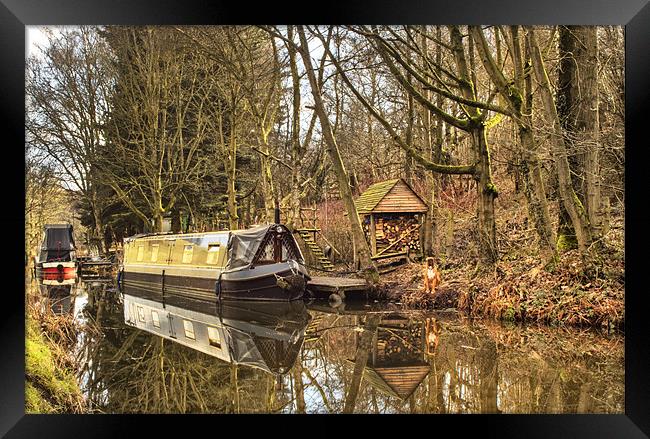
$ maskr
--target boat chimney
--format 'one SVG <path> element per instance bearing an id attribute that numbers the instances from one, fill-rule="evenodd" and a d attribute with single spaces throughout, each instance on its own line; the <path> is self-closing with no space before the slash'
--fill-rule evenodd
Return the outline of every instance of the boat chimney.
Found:
<path id="1" fill-rule="evenodd" d="M 274 210 L 274 220 L 275 224 L 280 224 L 280 211 L 279 206 L 278 208 L 276 203 L 276 206 Z"/>

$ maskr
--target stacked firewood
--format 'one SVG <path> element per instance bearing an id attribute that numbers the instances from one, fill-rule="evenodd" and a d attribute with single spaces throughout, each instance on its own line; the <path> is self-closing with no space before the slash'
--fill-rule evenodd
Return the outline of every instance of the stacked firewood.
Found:
<path id="1" fill-rule="evenodd" d="M 381 252 L 384 248 L 391 247 L 385 252 L 389 253 L 400 252 L 408 250 L 412 253 L 418 253 L 421 251 L 420 244 L 420 230 L 419 221 L 413 216 L 407 215 L 401 216 L 386 216 L 376 218 L 376 238 L 377 252 Z M 368 218 L 363 224 L 365 233 L 370 243 L 370 223 Z"/>

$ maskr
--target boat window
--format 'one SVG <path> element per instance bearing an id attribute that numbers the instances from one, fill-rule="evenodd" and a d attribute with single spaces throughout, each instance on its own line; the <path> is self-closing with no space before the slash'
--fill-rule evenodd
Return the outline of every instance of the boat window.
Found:
<path id="1" fill-rule="evenodd" d="M 192 322 L 188 320 L 183 320 L 183 325 L 186 338 L 188 338 L 194 340 L 195 336 Z"/>
<path id="2" fill-rule="evenodd" d="M 182 259 L 182 263 L 190 263 L 192 262 L 193 250 L 193 245 L 185 245 Z"/>
<path id="3" fill-rule="evenodd" d="M 144 308 L 143 308 L 139 306 L 137 307 L 138 311 L 138 318 L 141 322 L 145 322 L 145 315 Z"/>
<path id="4" fill-rule="evenodd" d="M 142 261 L 144 256 L 144 245 L 140 245 L 138 246 L 137 261 Z"/>
<path id="5" fill-rule="evenodd" d="M 152 244 L 151 247 L 151 262 L 156 262 L 157 260 L 159 248 L 159 244 Z"/>
<path id="6" fill-rule="evenodd" d="M 152 318 L 153 326 L 157 328 L 160 328 L 160 323 L 159 316 L 157 312 L 152 310 L 151 312 Z"/>
<path id="7" fill-rule="evenodd" d="M 210 345 L 220 348 L 221 346 L 220 334 L 217 328 L 208 326 L 208 333 L 209 341 Z"/>
<path id="8" fill-rule="evenodd" d="M 218 258 L 220 249 L 220 244 L 209 244 L 208 246 L 208 250 L 206 263 L 209 264 L 215 264 L 218 262 Z"/>

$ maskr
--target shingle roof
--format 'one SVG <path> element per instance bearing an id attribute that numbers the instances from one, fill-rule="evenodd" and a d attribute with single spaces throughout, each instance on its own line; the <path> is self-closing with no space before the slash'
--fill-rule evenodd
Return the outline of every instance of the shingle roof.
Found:
<path id="1" fill-rule="evenodd" d="M 355 202 L 358 213 L 362 215 L 370 213 L 409 212 L 413 213 L 422 212 L 426 212 L 428 208 L 427 204 L 411 187 L 407 182 L 400 178 L 380 182 L 373 184 L 365 191 L 360 196 Z"/>
<path id="2" fill-rule="evenodd" d="M 395 185 L 400 179 L 395 179 L 391 180 L 388 180 L 376 183 L 366 189 L 355 202 L 356 207 L 359 214 L 365 214 L 371 212 L 377 205 Z"/>

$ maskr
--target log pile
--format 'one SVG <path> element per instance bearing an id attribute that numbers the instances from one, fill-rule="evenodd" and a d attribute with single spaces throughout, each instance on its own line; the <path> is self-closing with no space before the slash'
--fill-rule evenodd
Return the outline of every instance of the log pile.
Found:
<path id="1" fill-rule="evenodd" d="M 421 252 L 420 239 L 420 224 L 418 219 L 413 215 L 401 215 L 397 216 L 387 215 L 376 215 L 375 221 L 377 254 L 388 248 L 387 253 L 402 252 L 407 250 L 411 253 L 417 254 Z M 368 241 L 370 244 L 370 221 L 368 215 L 363 222 L 363 227 Z"/>

